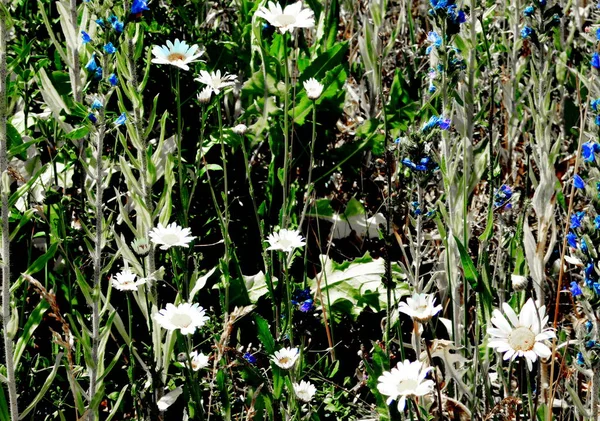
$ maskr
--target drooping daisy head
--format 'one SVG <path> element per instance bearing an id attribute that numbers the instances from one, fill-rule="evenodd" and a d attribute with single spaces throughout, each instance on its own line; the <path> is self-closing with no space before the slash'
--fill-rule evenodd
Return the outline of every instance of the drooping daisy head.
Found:
<path id="1" fill-rule="evenodd" d="M 503 303 L 502 307 L 506 317 L 497 309 L 493 310 L 491 322 L 496 327 L 489 327 L 488 332 L 490 339 L 488 346 L 503 354 L 503 360 L 513 360 L 519 357 L 525 357 L 529 371 L 533 370 L 533 363 L 539 358 L 546 358 L 551 356 L 551 349 L 543 342 L 556 337 L 553 330 L 545 327 L 548 321 L 545 306 L 538 307 L 530 297 L 521 310 L 518 316 L 508 303 Z"/>
<path id="2" fill-rule="evenodd" d="M 306 402 L 310 402 L 314 396 L 316 392 L 316 387 L 309 382 L 303 380 L 298 383 L 293 383 L 293 387 L 296 397 L 300 400 Z"/>
<path id="3" fill-rule="evenodd" d="M 283 348 L 275 352 L 273 357 L 271 357 L 273 362 L 278 366 L 283 369 L 287 370 L 293 367 L 299 357 L 299 352 L 298 348 L 294 348 L 286 347 L 288 348 Z"/>
<path id="4" fill-rule="evenodd" d="M 256 13 L 256 16 L 261 17 L 269 22 L 273 26 L 279 29 L 281 33 L 292 32 L 297 28 L 311 28 L 315 26 L 314 13 L 310 8 L 303 9 L 301 1 L 288 5 L 284 9 L 277 3 L 269 1 L 267 7 L 261 6 Z"/>
<path id="5" fill-rule="evenodd" d="M 404 411 L 407 398 L 418 397 L 424 396 L 432 392 L 434 387 L 434 381 L 425 378 L 432 368 L 426 367 L 419 361 L 410 362 L 408 359 L 403 362 L 399 362 L 397 367 L 393 368 L 388 372 L 384 372 L 378 379 L 378 391 L 383 395 L 388 397 L 386 401 L 388 405 L 394 400 L 398 399 L 398 409 L 400 412 Z"/>
<path id="6" fill-rule="evenodd" d="M 314 78 L 311 78 L 302 83 L 306 91 L 307 95 L 309 99 L 314 100 L 318 99 L 321 95 L 324 87 L 321 83 Z"/>
<path id="7" fill-rule="evenodd" d="M 266 250 L 278 250 L 286 252 L 292 252 L 296 248 L 301 248 L 306 244 L 303 238 L 297 230 L 280 229 L 277 233 L 273 233 L 268 236 L 267 241 L 270 245 Z"/>
<path id="8" fill-rule="evenodd" d="M 161 327 L 170 331 L 180 329 L 182 334 L 193 334 L 197 328 L 202 327 L 209 318 L 205 314 L 205 310 L 197 304 L 185 303 L 176 306 L 171 303 L 167 304 L 165 309 L 160 310 L 154 317 Z"/>
<path id="9" fill-rule="evenodd" d="M 198 353 L 197 351 L 192 351 L 189 355 L 191 363 L 191 367 L 193 371 L 197 371 L 203 368 L 206 368 L 209 364 L 209 356 L 202 353 Z"/>
<path id="10" fill-rule="evenodd" d="M 182 228 L 174 222 L 165 227 L 159 223 L 157 227 L 153 229 L 149 232 L 150 241 L 157 245 L 160 245 L 161 250 L 167 250 L 171 247 L 176 246 L 189 247 L 189 243 L 196 237 L 190 235 L 192 229 L 188 228 Z"/>
<path id="11" fill-rule="evenodd" d="M 227 74 L 221 75 L 220 69 L 213 72 L 209 72 L 205 70 L 200 70 L 200 76 L 194 79 L 194 80 L 203 84 L 213 92 L 217 95 L 220 93 L 221 89 L 231 86 L 235 85 L 238 76 Z"/>
<path id="12" fill-rule="evenodd" d="M 198 45 L 188 46 L 187 42 L 176 39 L 175 42 L 167 41 L 167 46 L 154 46 L 151 53 L 156 57 L 152 59 L 152 63 L 159 64 L 169 64 L 180 68 L 184 70 L 189 70 L 188 64 L 196 61 L 202 55 L 204 51 L 199 49 Z"/>
<path id="13" fill-rule="evenodd" d="M 432 294 L 414 293 L 412 297 L 408 297 L 406 303 L 402 302 L 399 305 L 399 311 L 404 313 L 413 318 L 413 320 L 423 323 L 428 321 L 442 309 L 441 305 L 435 305 L 435 296 Z"/>
<path id="14" fill-rule="evenodd" d="M 126 268 L 119 273 L 113 276 L 111 279 L 112 286 L 116 289 L 120 291 L 137 291 L 138 287 L 146 283 L 146 279 L 140 279 L 136 281 L 137 275 L 131 272 L 129 268 Z"/>

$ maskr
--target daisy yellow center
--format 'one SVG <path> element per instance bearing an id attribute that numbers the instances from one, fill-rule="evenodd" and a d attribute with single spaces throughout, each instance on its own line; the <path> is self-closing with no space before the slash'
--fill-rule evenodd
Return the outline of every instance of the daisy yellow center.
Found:
<path id="1" fill-rule="evenodd" d="M 296 17 L 292 15 L 289 15 L 283 14 L 278 16 L 274 19 L 282 26 L 287 26 L 292 25 L 296 23 Z"/>
<path id="2" fill-rule="evenodd" d="M 185 60 L 186 56 L 180 53 L 171 53 L 167 58 L 168 61 L 172 62 L 177 61 L 181 61 Z"/>
<path id="3" fill-rule="evenodd" d="M 192 319 L 189 315 L 185 314 L 175 314 L 172 318 L 172 322 L 174 325 L 186 328 L 192 323 Z"/>
<path id="4" fill-rule="evenodd" d="M 532 350 L 535 344 L 535 335 L 529 328 L 525 327 L 519 327 L 512 331 L 507 340 L 510 346 L 516 351 L 528 351 Z"/>
<path id="5" fill-rule="evenodd" d="M 162 241 L 167 244 L 175 244 L 179 242 L 179 236 L 175 234 L 173 234 L 167 233 L 169 234 L 164 234 L 162 237 Z"/>
<path id="6" fill-rule="evenodd" d="M 279 359 L 279 363 L 283 365 L 287 364 L 291 361 L 289 357 L 283 357 Z"/>

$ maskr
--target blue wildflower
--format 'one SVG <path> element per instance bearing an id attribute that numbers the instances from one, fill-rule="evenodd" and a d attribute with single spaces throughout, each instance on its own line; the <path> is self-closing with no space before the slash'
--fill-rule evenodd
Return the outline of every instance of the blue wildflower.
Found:
<path id="1" fill-rule="evenodd" d="M 585 322 L 585 326 L 588 332 L 592 332 L 591 331 L 593 327 L 592 321 L 588 320 Z"/>
<path id="2" fill-rule="evenodd" d="M 243 354 L 243 358 L 249 363 L 252 364 L 256 364 L 257 360 L 253 355 L 248 352 L 247 352 Z"/>
<path id="3" fill-rule="evenodd" d="M 97 118 L 95 114 L 93 113 L 89 113 L 87 117 L 89 121 L 90 120 L 94 125 L 97 121 Z"/>
<path id="4" fill-rule="evenodd" d="M 506 204 L 512 197 L 513 193 L 512 189 L 508 186 L 504 184 L 500 187 L 500 188 L 495 191 L 494 196 L 494 204 L 493 202 L 494 207 L 500 207 Z"/>
<path id="5" fill-rule="evenodd" d="M 124 111 L 114 122 L 115 125 L 118 126 L 123 125 L 126 121 L 126 114 Z"/>
<path id="6" fill-rule="evenodd" d="M 461 10 L 457 11 L 457 6 L 455 5 L 452 5 L 448 6 L 447 11 L 448 18 L 450 22 L 456 25 L 462 24 L 462 23 L 466 22 L 466 17 L 465 13 Z"/>
<path id="7" fill-rule="evenodd" d="M 95 71 L 94 75 L 94 79 L 98 80 L 102 79 L 103 74 L 103 70 L 101 66 L 98 66 Z"/>
<path id="8" fill-rule="evenodd" d="M 596 347 L 597 344 L 595 340 L 590 340 L 586 342 L 585 346 L 588 350 L 589 349 Z"/>
<path id="9" fill-rule="evenodd" d="M 437 10 L 446 8 L 448 5 L 448 0 L 430 0 L 430 3 L 434 10 Z"/>
<path id="10" fill-rule="evenodd" d="M 422 214 L 422 209 L 421 211 L 419 203 L 418 201 L 414 201 L 410 204 L 413 206 L 415 215 L 417 215 L 417 216 Z"/>
<path id="11" fill-rule="evenodd" d="M 590 141 L 586 142 L 582 145 L 582 156 L 586 162 L 595 162 L 595 152 L 596 146 L 600 146 L 594 142 Z"/>
<path id="12" fill-rule="evenodd" d="M 600 102 L 600 98 L 598 99 L 592 100 L 590 101 L 590 105 L 593 111 L 597 112 L 598 111 L 600 107 L 599 108 Z"/>
<path id="13" fill-rule="evenodd" d="M 435 31 L 431 31 L 428 33 L 427 40 L 432 44 L 426 48 L 426 54 L 428 54 L 432 51 L 434 47 L 438 48 L 440 47 L 442 43 L 442 39 L 439 34 Z"/>
<path id="14" fill-rule="evenodd" d="M 88 33 L 84 31 L 81 31 L 82 39 L 83 40 L 83 44 L 86 44 L 92 41 L 92 40 Z"/>
<path id="15" fill-rule="evenodd" d="M 597 215 L 594 220 L 595 228 L 598 230 L 600 230 L 600 215 Z"/>
<path id="16" fill-rule="evenodd" d="M 118 33 L 122 33 L 124 29 L 124 25 L 123 22 L 119 21 L 116 22 L 112 24 L 114 30 Z"/>
<path id="17" fill-rule="evenodd" d="M 534 33 L 533 29 L 528 26 L 525 26 L 520 32 L 521 38 L 526 39 L 530 38 L 533 34 Z"/>
<path id="18" fill-rule="evenodd" d="M 574 281 L 572 282 L 571 283 L 570 290 L 573 296 L 574 298 L 583 294 L 581 289 L 578 283 Z"/>
<path id="19" fill-rule="evenodd" d="M 118 82 L 118 77 L 114 73 L 109 76 L 108 80 L 111 86 L 117 86 Z"/>
<path id="20" fill-rule="evenodd" d="M 600 55 L 596 52 L 594 52 L 591 59 L 590 63 L 592 67 L 596 69 L 600 69 Z"/>
<path id="21" fill-rule="evenodd" d="M 296 289 L 292 295 L 291 303 L 294 305 L 298 305 L 303 302 L 307 300 L 311 299 L 311 293 L 310 288 L 305 288 L 307 289 Z"/>
<path id="22" fill-rule="evenodd" d="M 439 122 L 440 118 L 437 116 L 431 116 L 429 120 L 425 123 L 421 130 L 424 134 L 425 133 L 431 130 L 437 126 Z"/>
<path id="23" fill-rule="evenodd" d="M 581 240 L 581 242 L 580 247 L 582 252 L 587 254 L 588 252 L 588 248 L 587 243 L 583 237 Z"/>
<path id="24" fill-rule="evenodd" d="M 108 54 L 113 54 L 117 51 L 112 42 L 109 42 L 103 47 L 104 51 Z"/>
<path id="25" fill-rule="evenodd" d="M 527 6 L 524 10 L 524 15 L 528 17 L 531 17 L 534 13 L 535 10 L 533 6 Z"/>
<path id="26" fill-rule="evenodd" d="M 103 104 L 102 103 L 99 99 L 95 99 L 92 103 L 91 105 L 91 109 L 94 110 L 98 110 L 103 108 Z"/>
<path id="27" fill-rule="evenodd" d="M 579 189 L 584 189 L 585 187 L 585 183 L 581 177 L 577 174 L 573 177 L 574 186 Z"/>
<path id="28" fill-rule="evenodd" d="M 579 228 L 581 227 L 581 223 L 585 215 L 585 211 L 580 211 L 575 214 L 571 215 L 570 219 L 571 221 L 571 228 Z"/>
<path id="29" fill-rule="evenodd" d="M 566 237 L 568 242 L 569 246 L 573 248 L 577 248 L 577 235 L 571 232 L 569 232 Z"/>
<path id="30" fill-rule="evenodd" d="M 106 27 L 105 26 L 104 20 L 101 18 L 95 21 L 97 25 L 101 27 L 102 28 Z"/>
<path id="31" fill-rule="evenodd" d="M 440 118 L 438 122 L 438 125 L 441 130 L 445 130 L 449 129 L 451 124 L 451 120 L 449 119 Z"/>
<path id="32" fill-rule="evenodd" d="M 428 92 L 431 94 L 433 94 L 437 89 L 433 82 L 434 81 L 430 81 L 428 89 Z"/>
<path id="33" fill-rule="evenodd" d="M 90 71 L 91 72 L 95 71 L 98 67 L 98 66 L 95 59 L 95 52 L 85 66 L 86 70 Z"/>
<path id="34" fill-rule="evenodd" d="M 133 2 L 131 8 L 131 13 L 134 14 L 139 14 L 143 12 L 144 11 L 150 10 L 147 4 L 147 0 L 133 0 Z"/>
<path id="35" fill-rule="evenodd" d="M 578 352 L 577 355 L 577 364 L 581 365 L 581 366 L 585 365 L 585 360 L 583 354 L 580 352 Z"/>
<path id="36" fill-rule="evenodd" d="M 416 170 L 416 164 L 412 162 L 409 158 L 405 158 L 401 161 L 402 163 L 402 164 L 408 167 L 413 170 Z"/>
<path id="37" fill-rule="evenodd" d="M 600 295 L 600 283 L 596 282 L 594 282 L 592 286 L 592 288 L 594 292 L 596 295 Z"/>
<path id="38" fill-rule="evenodd" d="M 547 2 L 547 0 L 539 0 L 540 7 L 541 6 L 543 7 L 546 6 Z"/>
<path id="39" fill-rule="evenodd" d="M 600 126 L 600 115 L 597 115 L 595 118 L 595 124 L 598 126 Z"/>
<path id="40" fill-rule="evenodd" d="M 596 36 L 597 40 L 600 40 L 600 29 L 599 27 L 596 31 Z"/>
<path id="41" fill-rule="evenodd" d="M 305 300 L 301 305 L 300 304 L 299 311 L 306 313 L 310 312 L 313 308 L 313 305 L 314 303 L 312 299 L 307 299 L 309 300 Z"/>

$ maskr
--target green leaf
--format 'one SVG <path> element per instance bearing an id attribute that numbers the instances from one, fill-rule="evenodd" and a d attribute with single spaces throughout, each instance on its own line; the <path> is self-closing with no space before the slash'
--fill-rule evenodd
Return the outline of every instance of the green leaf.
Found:
<path id="1" fill-rule="evenodd" d="M 262 317 L 258 315 L 254 316 L 257 327 L 257 336 L 263 345 L 267 354 L 272 355 L 275 351 L 275 341 L 271 333 L 268 322 Z"/>
<path id="2" fill-rule="evenodd" d="M 456 236 L 454 236 L 457 246 L 459 250 L 461 261 L 465 278 L 471 286 L 475 291 L 479 291 L 479 282 L 480 276 L 472 260 L 464 246 Z"/>
<path id="3" fill-rule="evenodd" d="M 88 135 L 90 131 L 89 127 L 85 126 L 81 126 L 77 128 L 66 134 L 65 138 L 72 140 L 78 140 L 83 138 Z"/>
<path id="4" fill-rule="evenodd" d="M 46 379 L 39 392 L 32 402 L 26 409 L 21 412 L 20 417 L 22 419 L 30 412 L 34 409 L 41 399 L 43 398 L 50 387 L 56 375 L 58 370 L 62 366 L 60 363 L 64 352 L 61 352 L 56 355 L 55 363 L 52 370 Z"/>
<path id="5" fill-rule="evenodd" d="M 45 300 L 42 300 L 32 312 L 23 328 L 23 333 L 17 341 L 14 351 L 14 362 L 15 366 L 18 366 L 22 355 L 34 332 L 42 320 L 45 313 L 50 307 L 49 303 Z"/>
<path id="6" fill-rule="evenodd" d="M 7 123 L 6 127 L 8 144 L 7 146 L 10 151 L 16 151 L 19 147 L 23 145 L 24 143 L 20 134 L 16 128 L 10 123 Z M 13 153 L 13 156 L 18 156 L 20 159 L 25 160 L 27 159 L 27 155 L 25 150 L 24 150 L 17 153 Z"/>

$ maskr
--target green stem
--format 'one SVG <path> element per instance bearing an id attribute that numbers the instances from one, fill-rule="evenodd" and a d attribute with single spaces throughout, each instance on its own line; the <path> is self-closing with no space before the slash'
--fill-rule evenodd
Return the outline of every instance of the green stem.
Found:
<path id="1" fill-rule="evenodd" d="M 285 83 L 284 102 L 284 111 L 283 115 L 284 123 L 284 153 L 283 176 L 283 180 L 282 184 L 283 192 L 282 206 L 280 219 L 282 228 L 286 228 L 288 223 L 287 206 L 287 200 L 289 160 L 289 153 L 290 145 L 288 120 L 289 102 L 289 67 L 287 42 L 289 38 L 287 34 L 283 34 L 284 54 L 284 79 Z"/>
<path id="2" fill-rule="evenodd" d="M 177 133 L 178 169 L 178 177 L 181 206 L 183 210 L 183 223 L 187 228 L 188 224 L 187 201 L 184 183 L 184 163 L 182 157 L 182 139 L 183 123 L 181 109 L 180 73 L 180 69 L 177 69 L 176 78 L 176 97 L 177 119 Z"/>

